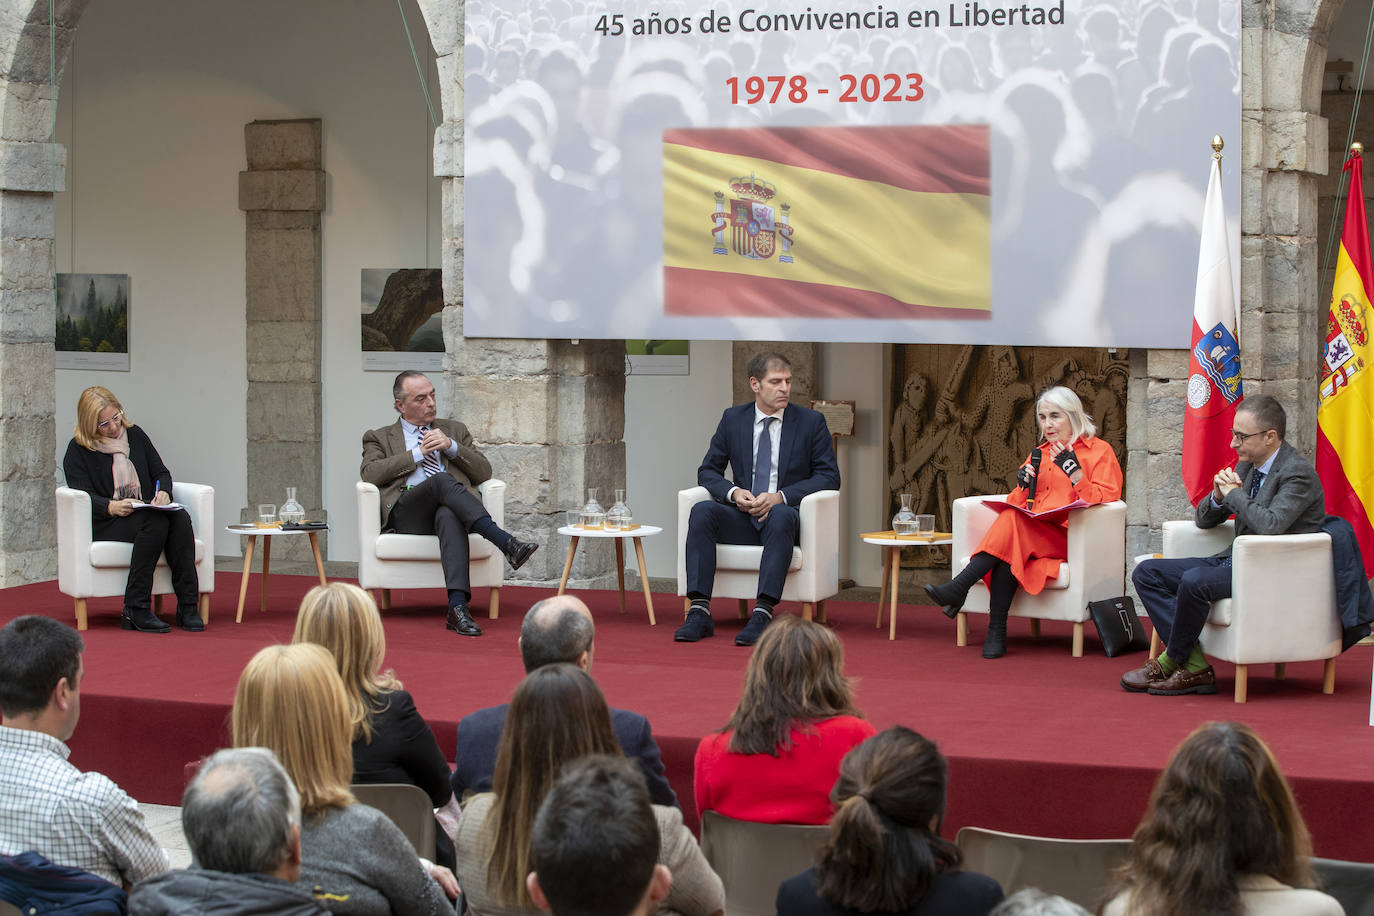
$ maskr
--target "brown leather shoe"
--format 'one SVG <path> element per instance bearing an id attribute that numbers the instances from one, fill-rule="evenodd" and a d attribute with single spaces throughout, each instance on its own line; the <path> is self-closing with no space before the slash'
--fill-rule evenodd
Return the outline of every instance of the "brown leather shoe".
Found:
<path id="1" fill-rule="evenodd" d="M 1155 684 L 1162 683 L 1167 677 L 1160 663 L 1155 659 L 1149 659 L 1144 667 L 1129 671 L 1122 677 L 1120 682 L 1123 689 L 1133 692 L 1146 692 Z"/>
<path id="2" fill-rule="evenodd" d="M 1215 694 L 1217 690 L 1215 674 L 1212 665 L 1198 672 L 1191 672 L 1181 665 L 1164 681 L 1150 686 L 1148 692 L 1153 695 L 1173 696 L 1193 693 L 1202 694 Z"/>

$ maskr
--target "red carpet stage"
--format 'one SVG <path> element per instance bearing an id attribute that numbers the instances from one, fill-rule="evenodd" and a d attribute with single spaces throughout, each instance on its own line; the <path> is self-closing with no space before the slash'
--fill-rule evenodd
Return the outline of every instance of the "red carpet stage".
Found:
<path id="1" fill-rule="evenodd" d="M 1241 718 L 1266 738 L 1294 786 L 1321 856 L 1374 862 L 1374 821 L 1366 810 L 1374 784 L 1374 730 L 1368 726 L 1372 649 L 1356 647 L 1338 661 L 1335 696 L 1320 694 L 1321 663 L 1291 664 L 1287 681 L 1274 681 L 1271 668 L 1252 670 L 1248 704 L 1231 702 L 1233 668 L 1220 664 L 1218 696 L 1170 698 L 1128 694 L 1117 686 L 1122 671 L 1145 658 L 1106 659 L 1090 634 L 1081 660 L 1070 657 L 1068 627 L 1047 623 L 1037 642 L 1025 621 L 1012 620 L 1008 657 L 994 662 L 980 658 L 983 621 L 975 615 L 969 648 L 954 647 L 954 625 L 929 606 L 902 606 L 896 643 L 875 627 L 871 603 L 831 602 L 829 621 L 846 646 L 848 671 L 857 681 L 857 704 L 879 728 L 900 722 L 936 739 L 952 762 L 947 836 L 965 824 L 1062 837 L 1129 837 L 1143 809 L 1154 778 L 1176 743 L 1201 721 Z M 313 578 L 272 576 L 269 611 L 262 615 L 251 600 L 242 625 L 232 623 L 238 576 L 222 575 L 206 633 L 147 635 L 118 629 L 119 598 L 92 599 L 86 646 L 83 715 L 72 745 L 76 765 L 104 771 L 142 802 L 179 804 L 184 764 L 222 746 L 234 687 L 243 664 L 264 644 L 290 641 L 296 605 Z M 615 592 L 585 592 L 598 624 L 594 674 L 612 704 L 648 715 L 690 824 L 697 823 L 691 793 L 691 758 L 700 736 L 724 724 L 737 698 L 749 650 L 734 647 L 733 602 L 719 602 L 717 637 L 698 644 L 676 644 L 670 639 L 682 604 L 675 596 L 655 595 L 659 626 L 649 628 L 640 596 L 630 595 L 626 615 L 618 614 Z M 523 610 L 550 591 L 507 587 L 502 597 L 503 616 L 495 622 L 478 617 L 487 635 L 473 640 L 444 630 L 439 590 L 393 592 L 394 608 L 385 614 L 388 658 L 451 759 L 458 718 L 474 708 L 504 702 L 522 674 L 516 641 Z M 50 583 L 0 591 L 0 623 L 23 613 L 43 613 L 73 623 L 72 603 Z M 473 607 L 485 608 L 486 592 L 479 591 Z"/>

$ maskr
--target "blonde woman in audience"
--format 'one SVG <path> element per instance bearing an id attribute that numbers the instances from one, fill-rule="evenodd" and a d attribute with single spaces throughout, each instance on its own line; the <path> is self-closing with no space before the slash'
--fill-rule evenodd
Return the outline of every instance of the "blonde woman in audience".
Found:
<path id="1" fill-rule="evenodd" d="M 527 675 L 513 694 L 497 755 L 492 792 L 473 795 L 465 804 L 456 839 L 459 878 L 471 916 L 534 916 L 539 913 L 526 883 L 532 867 L 532 840 L 536 814 L 564 766 L 591 754 L 624 757 L 615 735 L 603 694 L 588 674 L 572 664 L 560 663 L 538 668 Z M 657 912 L 701 916 L 723 913 L 724 889 L 674 806 L 652 805 L 660 836 L 658 862 L 672 873 L 671 887 Z"/>
<path id="2" fill-rule="evenodd" d="M 1154 789 L 1146 814 L 1135 832 L 1129 860 L 1114 874 L 1102 912 L 1108 916 L 1337 916 L 1345 912 L 1335 899 L 1319 891 L 1309 862 L 1312 851 L 1310 837 L 1289 787 L 1268 747 L 1249 727 L 1236 722 L 1214 722 L 1201 725 L 1176 750 Z"/>
<path id="3" fill-rule="evenodd" d="M 831 797 L 837 809 L 830 823 L 830 834 L 816 866 L 781 883 L 776 900 L 777 916 L 850 916 L 874 913 L 914 916 L 986 916 L 1004 897 L 998 882 L 984 875 L 960 870 L 961 856 L 958 847 L 938 835 L 946 801 L 947 765 L 934 743 L 908 728 L 896 726 L 868 739 L 845 755 Z"/>
<path id="4" fill-rule="evenodd" d="M 292 643 L 315 643 L 330 651 L 342 680 L 353 725 L 352 738 L 353 784 L 406 783 L 424 789 L 436 809 L 447 805 L 452 797 L 449 768 L 432 732 L 392 670 L 380 670 L 387 646 L 381 619 L 373 599 L 360 587 L 346 582 L 333 582 L 310 589 L 300 606 Z M 436 826 L 436 862 L 452 868 L 454 861 L 452 844 L 444 830 Z"/>
<path id="5" fill-rule="evenodd" d="M 316 644 L 264 647 L 248 662 L 237 685 L 231 717 L 234 746 L 264 746 L 273 751 L 296 785 L 301 800 L 301 872 L 297 884 L 310 891 L 331 913 L 355 916 L 452 913 L 453 905 L 445 899 L 445 892 L 456 898 L 457 886 L 451 871 L 418 858 L 401 831 L 381 811 L 356 803 L 348 788 L 353 765 L 349 746 L 353 728 L 347 697 L 330 653 Z"/>
<path id="6" fill-rule="evenodd" d="M 733 819 L 769 823 L 826 824 L 832 814 L 830 795 L 844 755 L 876 732 L 853 705 L 851 682 L 844 674 L 843 649 L 837 637 L 826 627 L 789 615 L 779 617 L 764 631 L 747 666 L 742 696 L 725 729 L 702 740 L 695 755 L 694 786 L 697 811 L 713 810 Z"/>

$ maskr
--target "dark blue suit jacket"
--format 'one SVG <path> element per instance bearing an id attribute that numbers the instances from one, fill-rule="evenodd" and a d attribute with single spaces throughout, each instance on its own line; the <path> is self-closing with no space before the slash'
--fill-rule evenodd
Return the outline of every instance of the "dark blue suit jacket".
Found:
<path id="1" fill-rule="evenodd" d="M 797 508 L 804 497 L 821 490 L 840 488 L 840 478 L 832 441 L 823 414 L 807 408 L 789 403 L 783 414 L 778 462 L 778 483 L 787 505 Z M 698 484 L 706 488 L 717 502 L 725 502 L 731 487 L 740 487 L 753 492 L 753 471 L 754 455 L 753 432 L 755 403 L 751 401 L 725 410 L 698 472 Z M 734 480 L 727 480 L 723 474 L 728 462 Z"/>
<path id="2" fill-rule="evenodd" d="M 508 710 L 508 704 L 477 710 L 462 718 L 457 727 L 455 767 L 451 780 L 452 791 L 461 799 L 465 792 L 491 792 L 497 753 Z M 612 708 L 610 714 L 615 735 L 627 757 L 638 762 L 645 775 L 652 803 L 662 805 L 678 806 L 678 800 L 667 780 L 659 748 L 652 735 L 649 723 L 644 716 L 628 711 Z"/>

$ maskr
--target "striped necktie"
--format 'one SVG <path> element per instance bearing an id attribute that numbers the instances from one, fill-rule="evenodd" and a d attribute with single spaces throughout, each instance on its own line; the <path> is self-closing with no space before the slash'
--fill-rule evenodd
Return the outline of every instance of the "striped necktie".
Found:
<path id="1" fill-rule="evenodd" d="M 424 456 L 420 465 L 424 473 L 426 478 L 433 477 L 437 474 L 442 473 L 444 469 L 438 452 L 434 451 Z M 428 426 L 418 427 L 418 432 L 419 440 L 422 441 L 425 436 L 432 428 Z"/>

